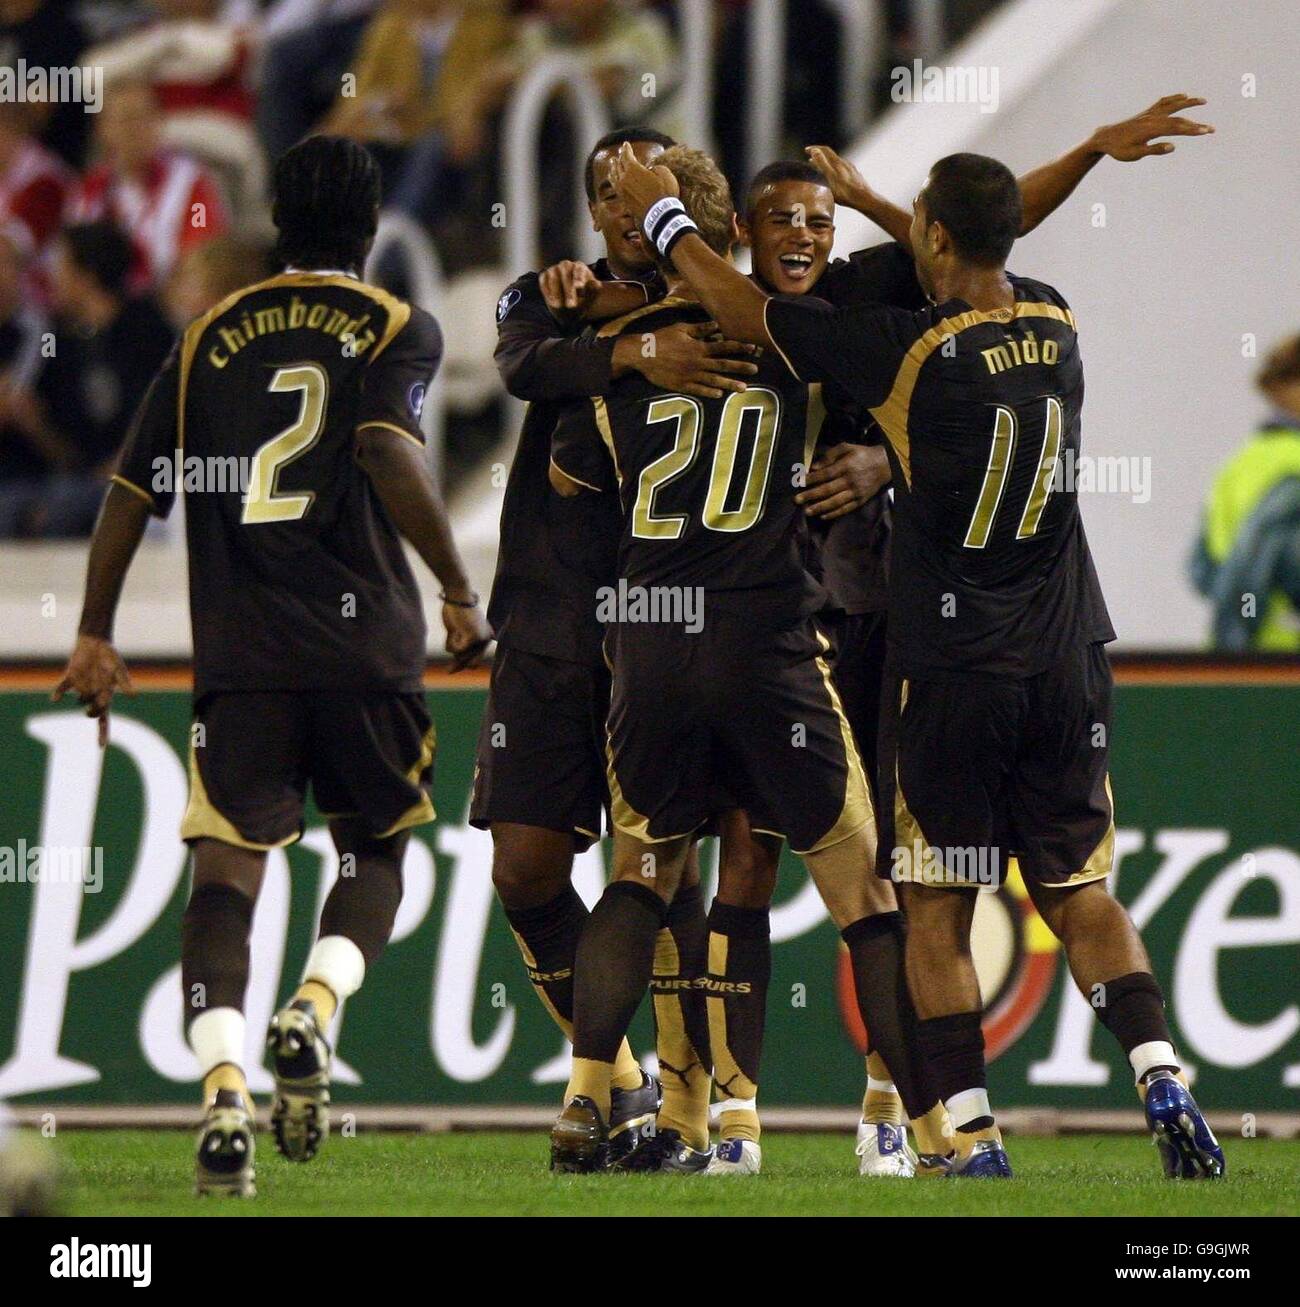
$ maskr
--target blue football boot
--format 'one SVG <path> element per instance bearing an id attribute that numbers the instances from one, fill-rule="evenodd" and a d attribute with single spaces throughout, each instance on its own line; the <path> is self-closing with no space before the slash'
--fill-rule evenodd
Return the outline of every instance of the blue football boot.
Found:
<path id="1" fill-rule="evenodd" d="M 1156 1071 L 1148 1078 L 1144 1105 L 1148 1124 L 1159 1152 L 1166 1178 L 1188 1180 L 1218 1178 L 1225 1174 L 1226 1166 L 1223 1151 L 1189 1090 L 1170 1071 Z"/>
<path id="2" fill-rule="evenodd" d="M 1000 1141 L 996 1139 L 978 1140 L 969 1152 L 963 1156 L 959 1152 L 952 1165 L 950 1175 L 960 1178 L 1009 1179 L 1013 1175 L 1007 1154 Z"/>

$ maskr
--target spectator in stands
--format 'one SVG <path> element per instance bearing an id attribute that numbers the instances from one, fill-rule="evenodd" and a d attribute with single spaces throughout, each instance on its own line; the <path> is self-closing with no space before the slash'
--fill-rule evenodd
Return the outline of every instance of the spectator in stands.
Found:
<path id="1" fill-rule="evenodd" d="M 270 276 L 273 269 L 267 251 L 229 236 L 221 236 L 192 249 L 182 256 L 165 289 L 163 303 L 169 322 L 178 333 L 190 322 L 236 290 Z"/>
<path id="2" fill-rule="evenodd" d="M 85 32 L 71 5 L 59 0 L 0 0 L 0 65 L 16 68 L 22 59 L 29 67 L 70 68 L 84 64 Z M 42 144 L 53 150 L 72 166 L 78 168 L 82 165 L 89 131 L 90 117 L 81 103 L 60 102 L 28 106 L 36 111 L 32 127 Z"/>
<path id="3" fill-rule="evenodd" d="M 67 213 L 68 221 L 83 223 L 108 217 L 130 234 L 136 253 L 130 280 L 131 290 L 139 292 L 160 287 L 184 252 L 226 231 L 229 226 L 225 205 L 213 176 L 190 156 L 164 148 L 160 138 L 159 109 L 153 88 L 141 83 L 124 83 L 109 90 L 96 128 L 103 159 L 87 172 L 73 192 Z"/>
<path id="4" fill-rule="evenodd" d="M 336 102 L 344 74 L 354 70 L 357 47 L 379 0 L 275 0 L 261 24 L 261 35 L 264 42 L 256 112 L 257 126 L 267 159 L 273 160 L 312 130 Z"/>
<path id="5" fill-rule="evenodd" d="M 1300 335 L 1280 343 L 1268 357 L 1256 381 L 1273 410 L 1252 438 L 1220 469 L 1207 500 L 1203 528 L 1190 566 L 1195 585 L 1213 604 L 1213 645 L 1223 650 L 1300 653 Z"/>
<path id="6" fill-rule="evenodd" d="M 86 61 L 101 68 L 109 98 L 125 83 L 151 86 L 161 118 L 160 139 L 166 145 L 193 156 L 220 177 L 235 216 L 241 218 L 265 206 L 266 166 L 253 124 L 254 100 L 251 75 L 253 31 L 225 18 L 223 0 L 154 0 L 157 16 L 143 26 L 87 52 Z"/>
<path id="7" fill-rule="evenodd" d="M 29 302 L 48 308 L 49 298 L 47 250 L 51 239 L 59 227 L 67 198 L 76 177 L 59 156 L 43 145 L 30 131 L 29 105 L 0 102 L 0 233 L 22 254 L 24 292 Z"/>
<path id="8" fill-rule="evenodd" d="M 49 470 L 64 465 L 68 452 L 61 441 L 46 434 L 39 421 L 39 405 L 35 399 L 35 387 L 43 365 L 43 349 L 50 341 L 48 320 L 24 293 L 26 255 L 24 248 L 0 231 L 0 537 L 14 535 L 25 506 L 30 502 Z"/>
<path id="9" fill-rule="evenodd" d="M 364 142 L 380 162 L 387 199 L 431 227 L 463 200 L 464 173 L 479 161 L 482 141 L 465 128 L 476 123 L 484 79 L 490 74 L 494 58 L 508 48 L 513 29 L 503 0 L 386 0 L 367 26 L 355 59 L 355 85 L 345 85 L 320 129 Z"/>
<path id="10" fill-rule="evenodd" d="M 108 220 L 68 227 L 56 241 L 53 284 L 57 316 L 53 350 L 34 387 L 16 393 L 16 419 L 29 446 L 37 451 L 42 465 L 36 476 L 26 478 L 20 503 L 11 495 L 3 531 L 29 536 L 85 536 L 91 532 L 103 490 L 136 409 L 175 336 L 153 299 L 131 296 L 127 289 L 134 253 L 130 239 Z"/>

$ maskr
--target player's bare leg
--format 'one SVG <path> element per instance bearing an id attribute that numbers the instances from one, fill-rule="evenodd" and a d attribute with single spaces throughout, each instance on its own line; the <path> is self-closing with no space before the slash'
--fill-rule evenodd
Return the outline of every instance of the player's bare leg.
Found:
<path id="1" fill-rule="evenodd" d="M 196 1162 L 196 1193 L 252 1197 L 255 1193 L 253 1110 L 244 1069 L 246 1027 L 243 1009 L 249 971 L 249 932 L 265 864 L 265 852 L 202 838 L 194 842 L 191 892 L 182 921 L 182 980 L 187 1039 L 200 1065 L 205 1119 L 199 1135 Z"/>
<path id="2" fill-rule="evenodd" d="M 1025 879 L 1038 914 L 1062 942 L 1075 984 L 1128 1057 L 1165 1172 L 1170 1178 L 1217 1178 L 1226 1172 L 1222 1150 L 1191 1095 L 1176 1054 L 1164 1009 L 1164 999 L 1141 938 L 1124 908 L 1112 896 L 1101 879 L 1070 888 L 1058 888 Z"/>
<path id="3" fill-rule="evenodd" d="M 708 916 L 708 968 L 705 993 L 713 1064 L 714 1093 L 718 1100 L 720 1140 L 705 1171 L 711 1175 L 757 1174 L 761 1170 L 760 1123 L 756 1105 L 767 996 L 771 970 L 770 913 L 782 843 L 779 837 L 754 834 L 744 811 L 732 810 L 719 816 L 720 852 L 718 888 Z"/>
<path id="4" fill-rule="evenodd" d="M 801 855 L 849 951 L 860 1014 L 892 1083 L 897 1089 L 915 1130 L 925 1174 L 944 1174 L 949 1148 L 945 1114 L 924 1053 L 915 1036 L 917 1021 L 905 975 L 906 926 L 891 883 L 875 875 L 876 837 L 874 823 L 869 823 L 854 834 L 823 849 Z M 916 1170 L 904 1153 L 904 1162 L 893 1173 L 905 1177 Z"/>
<path id="5" fill-rule="evenodd" d="M 611 882 L 588 918 L 576 951 L 574 983 L 574 1060 L 563 1109 L 552 1130 L 552 1167 L 557 1170 L 588 1171 L 601 1168 L 607 1159 L 607 1137 L 614 1059 L 653 973 L 656 942 L 688 859 L 691 837 L 647 844 L 618 830 L 613 840 L 614 862 Z"/>
<path id="6" fill-rule="evenodd" d="M 374 836 L 358 818 L 336 818 L 329 827 L 340 858 L 340 873 L 322 909 L 319 934 L 306 963 L 303 980 L 288 1004 L 274 1015 L 267 1036 L 276 1081 L 271 1120 L 278 1151 L 290 1161 L 304 1162 L 314 1157 L 329 1133 L 329 1078 L 331 1054 L 327 1033 L 340 1004 L 360 988 L 367 968 L 378 959 L 389 939 L 402 893 L 402 862 L 409 837 L 407 830 L 384 837 Z"/>
<path id="7" fill-rule="evenodd" d="M 1012 1175 L 988 1098 L 980 989 L 969 942 L 977 893 L 976 888 L 906 884 L 904 892 L 909 928 L 907 942 L 907 977 L 918 1017 L 918 1039 L 953 1123 L 956 1148 L 954 1173 L 978 1178 L 1005 1178 Z"/>

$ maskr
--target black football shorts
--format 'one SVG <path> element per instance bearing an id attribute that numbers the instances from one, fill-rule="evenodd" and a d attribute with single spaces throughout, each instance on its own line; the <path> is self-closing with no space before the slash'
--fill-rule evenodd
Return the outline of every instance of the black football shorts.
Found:
<path id="1" fill-rule="evenodd" d="M 751 813 L 756 829 L 782 834 L 797 853 L 813 852 L 849 837 L 874 820 L 863 768 L 826 661 L 827 643 L 810 621 L 780 632 L 757 632 L 740 617 L 714 614 L 695 635 L 669 624 L 622 624 L 610 627 L 606 643 L 615 669 L 608 729 L 609 780 L 614 827 L 645 842 L 661 842 L 697 832 L 718 809 L 720 792 Z"/>
<path id="2" fill-rule="evenodd" d="M 1025 878 L 1048 887 L 1067 887 L 1105 878 L 1112 871 L 1114 848 L 1113 804 L 1108 775 L 1108 743 L 1111 724 L 1112 678 L 1104 644 L 1083 645 L 1045 672 L 1022 680 L 953 675 L 900 681 L 893 762 L 893 857 L 880 859 L 878 873 L 898 880 L 958 888 L 1001 884 L 1010 857 L 1016 857 Z"/>
<path id="3" fill-rule="evenodd" d="M 563 660 L 498 645 L 491 671 L 489 692 L 479 736 L 469 822 L 481 830 L 498 821 L 572 833 L 579 851 L 599 839 L 608 798 L 605 778 L 604 727 L 609 705 L 609 673 L 605 667 Z"/>
<path id="4" fill-rule="evenodd" d="M 307 691 L 209 692 L 195 704 L 190 756 L 190 794 L 180 833 L 187 842 L 206 837 L 249 849 L 267 849 L 292 843 L 300 837 L 308 785 L 323 817 L 359 817 L 376 836 L 384 837 L 435 818 L 429 794 L 436 736 L 422 693 Z"/>

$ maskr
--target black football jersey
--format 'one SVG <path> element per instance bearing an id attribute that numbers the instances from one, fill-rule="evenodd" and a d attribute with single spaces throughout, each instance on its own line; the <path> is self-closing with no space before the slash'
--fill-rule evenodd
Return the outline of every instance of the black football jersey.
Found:
<path id="1" fill-rule="evenodd" d="M 1072 481 L 1064 475 L 1079 453 L 1083 374 L 1073 314 L 1057 291 L 1039 282 L 1012 276 L 1015 308 L 980 312 L 957 300 L 914 313 L 869 303 L 836 310 L 814 297 L 772 299 L 766 308 L 769 334 L 796 374 L 807 381 L 835 381 L 870 411 L 887 437 L 895 495 L 888 636 L 901 674 L 917 677 L 959 670 L 1011 676 L 1034 675 L 1078 643 L 1114 639 L 1084 532 Z"/>
<path id="2" fill-rule="evenodd" d="M 560 471 L 593 491 L 617 491 L 624 515 L 617 574 L 629 586 L 699 588 L 707 609 L 740 612 L 757 627 L 778 628 L 792 624 L 821 607 L 825 595 L 805 568 L 806 543 L 803 510 L 794 502 L 821 427 L 820 387 L 797 383 L 784 365 L 769 354 L 759 360 L 759 374 L 746 379 L 747 390 L 717 400 L 662 392 L 638 374 L 614 382 L 605 396 L 567 407 L 556 428 L 551 455 Z M 706 321 L 709 315 L 697 302 L 670 297 L 601 327 L 599 335 L 646 334 L 676 322 Z"/>
<path id="3" fill-rule="evenodd" d="M 370 426 L 384 427 L 422 446 L 419 420 L 424 394 L 441 357 L 441 336 L 434 318 L 381 290 L 343 274 L 287 272 L 236 292 L 189 326 L 150 388 L 132 427 L 116 479 L 147 499 L 156 515 L 167 516 L 179 488 L 185 493 L 196 696 L 213 690 L 272 689 L 419 690 L 425 659 L 425 627 L 419 595 L 397 532 L 354 455 L 356 431 Z"/>
<path id="4" fill-rule="evenodd" d="M 584 330 L 583 323 L 559 321 L 544 301 L 537 273 L 528 273 L 512 282 L 498 299 L 496 363 L 509 392 L 529 401 L 503 496 L 497 560 L 488 613 L 499 645 L 564 660 L 602 666 L 602 627 L 596 617 L 595 591 L 614 576 L 621 519 L 612 497 L 582 496 L 564 500 L 552 491 L 547 477 L 552 435 L 564 402 L 605 392 L 611 383 L 613 339 Z M 592 265 L 600 280 L 614 279 L 606 260 Z"/>
<path id="5" fill-rule="evenodd" d="M 809 534 L 812 547 L 810 565 L 826 588 L 831 606 L 849 613 L 885 611 L 888 601 L 888 566 L 891 529 L 891 501 L 887 487 L 857 510 L 827 523 L 818 517 L 809 518 Z M 926 307 L 927 299 L 917 279 L 910 250 L 895 242 L 885 242 L 852 253 L 847 259 L 832 259 L 811 292 L 837 307 L 873 302 L 913 311 Z M 828 383 L 823 391 L 827 412 L 822 443 L 883 444 L 883 436 L 874 420 L 838 386 Z"/>

